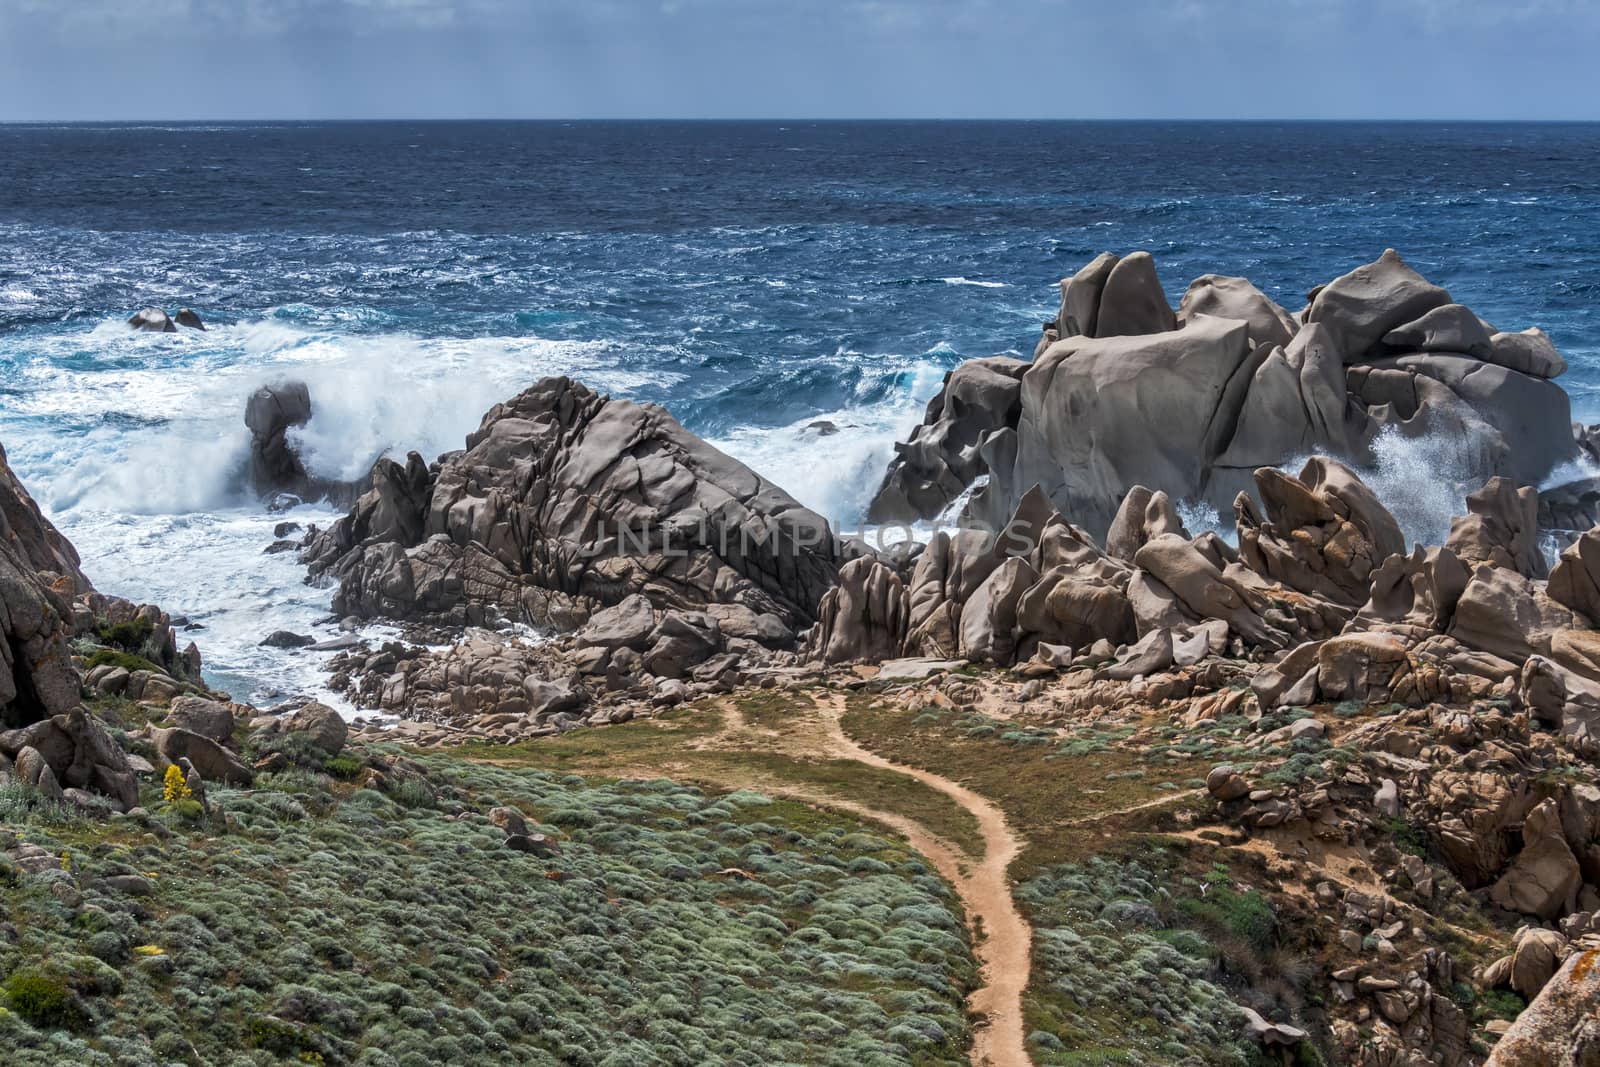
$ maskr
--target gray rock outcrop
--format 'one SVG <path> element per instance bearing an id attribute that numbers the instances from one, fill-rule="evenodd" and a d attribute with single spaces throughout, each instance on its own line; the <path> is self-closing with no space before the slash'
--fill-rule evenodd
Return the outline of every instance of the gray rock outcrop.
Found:
<path id="1" fill-rule="evenodd" d="M 1032 487 L 1039 485 L 1065 515 L 1097 537 L 1104 536 L 1124 495 L 1136 484 L 1164 491 L 1175 501 L 1205 502 L 1225 515 L 1239 491 L 1253 491 L 1253 471 L 1318 453 L 1361 467 L 1376 461 L 1375 442 L 1386 435 L 1449 441 L 1460 459 L 1446 475 L 1464 492 L 1499 474 L 1531 486 L 1577 454 L 1567 395 L 1552 381 L 1566 365 L 1542 331 L 1498 332 L 1390 251 L 1317 289 L 1302 317 L 1291 315 L 1245 279 L 1206 274 L 1190 285 L 1175 316 L 1167 306 L 1148 254 L 1102 255 L 1063 283 L 1060 309 L 1030 363 L 1022 365 L 1015 403 L 1008 388 L 986 414 L 964 406 L 958 429 L 940 407 L 912 433 L 870 508 L 874 521 L 933 519 L 968 492 L 964 519 L 997 526 Z M 1600 519 L 1600 484 L 1588 497 L 1552 498 L 1539 514 L 1558 511 L 1577 533 Z"/>
<path id="2" fill-rule="evenodd" d="M 405 466 L 380 464 L 373 486 L 337 524 L 309 540 L 304 555 L 313 575 L 338 581 L 333 607 L 339 614 L 477 624 L 500 618 L 573 629 L 602 608 L 640 593 L 659 608 L 694 609 L 733 603 L 790 624 L 810 622 L 836 577 L 842 550 L 826 522 L 774 485 L 688 432 L 660 407 L 609 399 L 568 378 L 549 378 L 488 412 L 462 452 L 446 454 L 432 470 L 415 457 Z"/>

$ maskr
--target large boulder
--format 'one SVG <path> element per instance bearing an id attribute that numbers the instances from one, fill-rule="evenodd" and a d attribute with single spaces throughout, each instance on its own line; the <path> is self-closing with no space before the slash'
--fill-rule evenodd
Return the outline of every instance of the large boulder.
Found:
<path id="1" fill-rule="evenodd" d="M 825 521 L 771 483 L 690 433 L 660 407 L 607 398 L 568 378 L 549 378 L 488 412 L 463 451 L 442 456 L 426 494 L 407 488 L 408 516 L 358 540 L 357 515 L 377 508 L 369 493 L 331 530 L 312 540 L 305 553 L 314 574 L 338 578 L 335 611 L 366 617 L 385 616 L 459 623 L 502 617 L 573 628 L 600 608 L 640 593 L 659 608 L 697 609 L 712 603 L 737 603 L 792 624 L 811 621 L 837 574 L 841 549 Z"/>
<path id="2" fill-rule="evenodd" d="M 1600 945 L 1591 945 L 1574 952 L 1528 1007 L 1520 1014 L 1493 1049 L 1485 1067 L 1600 1067 Z"/>
<path id="3" fill-rule="evenodd" d="M 1545 799 L 1526 814 L 1522 832 L 1524 846 L 1509 868 L 1491 888 L 1490 898 L 1502 907 L 1546 921 L 1560 918 L 1575 909 L 1578 891 L 1583 884 L 1581 869 L 1565 837 L 1557 804 L 1553 799 Z"/>
<path id="4" fill-rule="evenodd" d="M 806 650 L 811 657 L 829 663 L 860 661 L 875 662 L 894 658 L 899 655 L 908 631 L 909 607 L 907 593 L 899 574 L 891 567 L 871 557 L 862 557 L 847 564 L 840 570 L 838 584 L 823 597 L 816 626 L 810 633 Z"/>
<path id="5" fill-rule="evenodd" d="M 1591 626 L 1600 624 L 1600 525 L 1581 536 L 1565 549 L 1549 575 L 1547 592 L 1552 599 L 1580 614 Z"/>
<path id="6" fill-rule="evenodd" d="M 135 330 L 147 332 L 176 333 L 178 328 L 164 309 L 153 307 L 146 307 L 135 313 L 126 322 Z"/>
<path id="7" fill-rule="evenodd" d="M 163 774 L 168 766 L 178 765 L 186 758 L 205 781 L 247 786 L 253 781 L 252 769 L 236 756 L 215 741 L 184 729 L 174 727 L 151 729 L 150 740 L 159 757 L 156 769 Z"/>
<path id="8" fill-rule="evenodd" d="M 331 756 L 337 756 L 343 748 L 348 734 L 348 724 L 336 710 L 320 702 L 312 702 L 301 706 L 292 712 L 281 721 L 280 730 L 285 733 L 294 733 L 303 735 L 314 745 Z"/>
<path id="9" fill-rule="evenodd" d="M 170 726 L 187 730 L 219 743 L 226 743 L 232 739 L 235 729 L 235 718 L 232 710 L 227 705 L 205 698 L 190 696 L 180 696 L 173 700 L 165 722 Z"/>
<path id="10" fill-rule="evenodd" d="M 1316 290 L 1301 319 L 1290 315 L 1244 279 L 1207 274 L 1193 282 L 1173 317 L 1148 254 L 1102 255 L 1062 283 L 1061 303 L 1023 375 L 1017 403 L 987 403 L 984 416 L 950 417 L 943 394 L 898 453 L 873 512 L 874 520 L 935 517 L 966 497 L 962 518 L 996 526 L 1036 484 L 1075 522 L 1103 537 L 1124 495 L 1136 484 L 1159 489 L 1176 501 L 1203 501 L 1223 513 L 1240 491 L 1252 491 L 1252 471 L 1323 453 L 1363 466 L 1389 460 L 1392 438 L 1450 441 L 1456 456 L 1440 475 L 1466 489 L 1500 474 L 1520 485 L 1536 484 L 1578 453 L 1580 441 L 1600 455 L 1600 434 L 1570 433 L 1570 401 L 1552 381 L 1566 365 L 1542 332 L 1498 333 L 1413 270 L 1392 251 Z M 1549 509 L 1577 531 L 1600 522 L 1600 479 L 1586 489 L 1550 495 Z M 971 367 L 974 381 L 993 376 L 982 364 Z"/>
<path id="11" fill-rule="evenodd" d="M 1009 468 L 992 469 L 990 484 L 974 497 L 974 512 L 993 522 L 1010 513 L 1027 489 L 1039 484 L 1059 509 L 1098 538 L 1104 536 L 1128 489 L 1135 485 L 1155 486 L 1177 498 L 1203 497 L 1212 461 L 1226 444 L 1225 431 L 1233 426 L 1248 386 L 1252 349 L 1244 322 L 1201 315 L 1187 322 L 1184 328 L 1151 335 L 1066 338 L 1053 345 L 1029 368 L 1022 381 L 1022 412 L 1016 432 L 1016 456 Z"/>

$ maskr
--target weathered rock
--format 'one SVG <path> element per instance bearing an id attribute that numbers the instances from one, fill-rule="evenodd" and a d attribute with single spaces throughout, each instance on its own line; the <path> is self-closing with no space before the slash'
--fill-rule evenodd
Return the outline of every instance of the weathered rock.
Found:
<path id="1" fill-rule="evenodd" d="M 1249 794 L 1250 786 L 1247 780 L 1230 765 L 1224 764 L 1215 767 L 1209 772 L 1206 781 L 1207 788 L 1213 797 L 1224 803 L 1241 799 Z"/>
<path id="2" fill-rule="evenodd" d="M 1524 846 L 1504 875 L 1491 887 L 1490 898 L 1503 907 L 1545 920 L 1557 918 L 1575 909 L 1577 893 L 1582 884 L 1582 875 L 1576 859 L 1564 836 L 1557 807 L 1554 801 L 1546 799 L 1527 813 L 1523 828 Z"/>
<path id="3" fill-rule="evenodd" d="M 1368 357 L 1391 331 L 1414 322 L 1430 312 L 1451 302 L 1447 291 L 1430 283 L 1414 270 L 1392 249 L 1387 249 L 1377 261 L 1359 267 L 1324 286 L 1306 311 L 1306 323 L 1322 323 L 1328 328 L 1346 363 L 1356 363 Z"/>
<path id="4" fill-rule="evenodd" d="M 1177 320 L 1167 300 L 1156 271 L 1153 258 L 1148 252 L 1138 251 L 1123 257 L 1114 264 L 1106 277 L 1101 292 L 1093 337 L 1110 337 L 1161 333 L 1177 329 Z"/>
<path id="5" fill-rule="evenodd" d="M 1251 341 L 1256 345 L 1287 346 L 1299 329 L 1299 325 L 1290 314 L 1260 291 L 1255 285 L 1245 278 L 1206 274 L 1191 282 L 1180 303 L 1177 314 L 1179 322 L 1186 322 L 1198 315 L 1246 321 Z"/>
<path id="6" fill-rule="evenodd" d="M 840 570 L 838 584 L 823 597 L 818 620 L 807 640 L 807 654 L 828 663 L 889 660 L 896 657 L 905 643 L 909 622 L 908 596 L 900 577 L 893 569 L 873 558 L 864 557 L 850 562 Z"/>
<path id="7" fill-rule="evenodd" d="M 1015 427 L 1020 413 L 1020 379 L 1030 364 L 1013 358 L 998 356 L 967 361 L 948 374 L 940 391 L 930 403 L 923 421 L 908 441 L 895 444 L 896 455 L 868 509 L 867 521 L 877 523 L 931 519 L 943 513 L 987 468 L 979 449 L 984 439 L 1000 428 Z"/>
<path id="8" fill-rule="evenodd" d="M 578 647 L 620 648 L 625 647 L 641 651 L 647 648 L 656 624 L 655 612 L 648 597 L 641 594 L 633 594 L 619 602 L 594 614 L 576 635 Z"/>
<path id="9" fill-rule="evenodd" d="M 167 766 L 176 765 L 186 758 L 204 780 L 243 786 L 248 786 L 253 780 L 253 771 L 237 757 L 210 739 L 180 728 L 168 728 L 151 730 L 151 742 L 159 757 L 157 769 L 164 773 Z"/>
<path id="10" fill-rule="evenodd" d="M 1106 281 L 1120 258 L 1109 251 L 1101 254 L 1071 277 L 1060 282 L 1061 302 L 1056 321 L 1057 340 L 1076 336 L 1096 337 L 1099 305 Z"/>
<path id="11" fill-rule="evenodd" d="M 606 398 L 567 378 L 549 378 L 488 413 L 463 452 L 443 456 L 428 496 L 426 514 L 394 527 L 421 529 L 423 541 L 410 545 L 396 532 L 357 543 L 350 515 L 306 549 L 314 573 L 338 576 L 337 613 L 473 623 L 495 616 L 575 627 L 596 610 L 640 592 L 659 608 L 697 608 L 713 602 L 744 604 L 757 614 L 775 614 L 790 622 L 809 622 L 836 575 L 840 549 L 825 521 L 743 466 L 695 437 L 659 408 Z"/>
<path id="12" fill-rule="evenodd" d="M 1226 444 L 1224 432 L 1233 425 L 1248 383 L 1248 373 L 1239 374 L 1252 353 L 1244 323 L 1198 315 L 1181 329 L 1148 336 L 1075 337 L 1056 342 L 1032 365 L 1022 379 L 1022 412 L 1016 432 L 1016 459 L 1009 467 L 992 468 L 990 484 L 973 498 L 974 513 L 988 518 L 1007 515 L 1030 487 L 1039 484 L 1057 506 L 1095 536 L 1103 536 L 1130 486 L 1155 486 L 1175 497 L 1203 497 L 1210 465 Z M 1151 426 L 1162 426 L 1161 434 L 1150 434 Z"/>
<path id="13" fill-rule="evenodd" d="M 1574 953 L 1516 1020 L 1492 1050 L 1485 1067 L 1600 1067 L 1600 947 L 1589 947 Z"/>
<path id="14" fill-rule="evenodd" d="M 183 308 L 178 311 L 174 318 L 175 325 L 206 332 L 206 326 L 197 312 L 189 308 Z"/>
<path id="15" fill-rule="evenodd" d="M 1600 625 L 1600 527 L 1596 527 L 1581 536 L 1564 550 L 1555 566 L 1550 570 L 1547 593 L 1550 598 L 1580 614 L 1591 626 Z"/>
<path id="16" fill-rule="evenodd" d="M 1568 365 L 1544 331 L 1534 327 L 1518 333 L 1496 332 L 1490 339 L 1490 351 L 1484 358 L 1488 361 L 1520 373 L 1543 379 L 1555 378 L 1566 372 Z"/>
<path id="17" fill-rule="evenodd" d="M 309 647 L 317 643 L 314 637 L 280 629 L 270 634 L 259 643 L 262 647 L 285 649 L 293 649 Z"/>
<path id="18" fill-rule="evenodd" d="M 153 307 L 147 307 L 137 312 L 127 320 L 128 325 L 139 331 L 172 333 L 177 331 L 177 327 L 165 310 Z"/>
<path id="19" fill-rule="evenodd" d="M 318 702 L 312 702 L 303 705 L 281 720 L 281 732 L 304 734 L 317 747 L 331 756 L 337 756 L 343 748 L 348 735 L 348 725 L 342 716 L 334 709 Z"/>
<path id="20" fill-rule="evenodd" d="M 250 457 L 250 479 L 255 491 L 264 495 L 283 490 L 306 496 L 310 479 L 305 467 L 286 439 L 289 429 L 307 424 L 313 414 L 309 389 L 305 383 L 292 381 L 276 386 L 262 387 L 252 394 L 246 404 L 245 422 L 251 434 Z"/>
<path id="21" fill-rule="evenodd" d="M 1189 534 L 1166 492 L 1149 490 L 1140 484 L 1129 489 L 1111 522 L 1105 541 L 1106 555 L 1131 563 L 1138 550 L 1153 537 L 1163 534 L 1175 534 L 1187 539 Z"/>
<path id="22" fill-rule="evenodd" d="M 1547 596 L 1543 588 L 1512 570 L 1490 565 L 1479 565 L 1458 601 L 1449 633 L 1464 645 L 1491 653 L 1518 664 L 1534 654 L 1550 655 L 1553 632 L 1572 627 L 1575 621 L 1571 612 Z"/>
<path id="23" fill-rule="evenodd" d="M 1567 938 L 1555 931 L 1527 927 L 1519 933 L 1511 960 L 1509 983 L 1512 989 L 1531 1001 L 1553 977 L 1570 950 Z"/>
<path id="24" fill-rule="evenodd" d="M 1406 646 L 1397 638 L 1387 633 L 1356 633 L 1336 636 L 1321 643 L 1317 658 L 1317 687 L 1324 700 L 1386 701 L 1390 695 L 1389 684 L 1400 665 L 1406 662 Z"/>
<path id="25" fill-rule="evenodd" d="M 1416 320 L 1394 328 L 1382 337 L 1383 344 L 1394 349 L 1407 351 L 1462 353 L 1487 361 L 1492 355 L 1491 331 L 1470 309 L 1458 304 L 1445 304 L 1428 311 Z"/>

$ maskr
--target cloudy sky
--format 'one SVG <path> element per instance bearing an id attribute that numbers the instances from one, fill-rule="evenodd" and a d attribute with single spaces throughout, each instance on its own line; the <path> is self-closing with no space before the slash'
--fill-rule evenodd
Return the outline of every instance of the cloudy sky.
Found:
<path id="1" fill-rule="evenodd" d="M 0 0 L 0 120 L 375 117 L 742 117 L 1600 118 L 1600 2 L 1586 0 Z"/>

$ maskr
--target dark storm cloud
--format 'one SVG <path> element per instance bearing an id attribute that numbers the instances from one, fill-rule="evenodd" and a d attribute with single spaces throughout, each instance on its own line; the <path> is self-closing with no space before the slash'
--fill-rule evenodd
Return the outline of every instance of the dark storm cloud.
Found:
<path id="1" fill-rule="evenodd" d="M 1585 0 L 988 0 L 238 0 L 0 0 L 0 119 L 269 117 L 920 116 L 972 117 L 1600 117 L 1599 10 Z"/>

